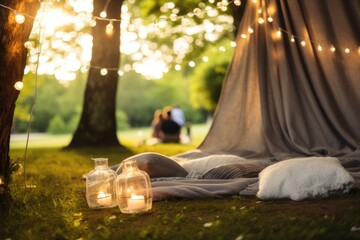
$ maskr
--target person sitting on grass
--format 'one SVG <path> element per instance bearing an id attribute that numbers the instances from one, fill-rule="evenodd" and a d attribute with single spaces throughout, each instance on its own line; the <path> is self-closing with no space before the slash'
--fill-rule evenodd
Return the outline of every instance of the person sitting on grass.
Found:
<path id="1" fill-rule="evenodd" d="M 171 108 L 169 107 L 165 107 L 163 110 L 163 120 L 160 127 L 163 134 L 162 138 L 162 142 L 165 143 L 173 142 L 177 143 L 180 142 L 180 126 L 172 119 L 171 114 Z"/>

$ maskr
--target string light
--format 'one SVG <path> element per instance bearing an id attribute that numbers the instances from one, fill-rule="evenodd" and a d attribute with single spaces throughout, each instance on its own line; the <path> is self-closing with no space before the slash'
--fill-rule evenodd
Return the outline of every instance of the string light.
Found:
<path id="1" fill-rule="evenodd" d="M 293 35 L 292 34 L 290 41 L 293 43 L 295 43 L 295 39 Z"/>
<path id="2" fill-rule="evenodd" d="M 100 71 L 100 73 L 103 77 L 104 76 L 108 74 L 108 70 L 106 68 L 102 68 Z"/>
<path id="3" fill-rule="evenodd" d="M 220 46 L 219 49 L 220 51 L 225 52 L 226 50 L 226 48 L 222 46 Z"/>
<path id="4" fill-rule="evenodd" d="M 203 62 L 208 62 L 209 58 L 206 56 L 205 56 L 202 58 Z"/>
<path id="5" fill-rule="evenodd" d="M 106 34 L 110 36 L 113 34 L 114 30 L 113 21 L 110 21 L 106 26 Z"/>
<path id="6" fill-rule="evenodd" d="M 22 81 L 17 81 L 14 85 L 14 87 L 15 89 L 20 91 L 21 90 L 22 90 L 24 85 Z"/>
<path id="7" fill-rule="evenodd" d="M 15 10 L 15 21 L 19 24 L 21 24 L 25 22 L 25 16 L 20 13 L 17 13 Z"/>
<path id="8" fill-rule="evenodd" d="M 26 41 L 24 44 L 24 47 L 28 49 L 31 49 L 32 47 L 32 43 L 30 41 Z"/>
<path id="9" fill-rule="evenodd" d="M 92 27 L 96 26 L 97 20 L 104 20 L 109 22 L 106 26 L 106 34 L 110 35 L 113 34 L 113 28 L 114 30 L 113 21 L 122 21 L 119 19 L 107 19 L 107 12 L 106 12 L 108 4 L 111 0 L 107 0 L 106 7 L 105 5 L 104 10 L 100 13 L 100 17 L 93 16 L 89 23 Z M 175 21 L 179 19 L 182 21 L 188 20 L 184 16 L 192 17 L 194 16 L 201 17 L 205 11 L 208 11 L 213 8 L 205 9 L 201 9 L 205 7 L 199 5 L 199 8 L 196 8 L 191 12 L 183 16 L 177 16 L 177 12 L 173 10 L 168 19 L 171 21 Z M 123 73 L 132 70 L 131 64 L 127 66 L 124 66 L 124 70 L 116 68 L 106 68 L 91 66 L 89 67 L 94 67 L 100 69 L 101 75 L 106 76 L 109 70 L 117 70 L 120 77 L 125 74 Z M 19 25 L 25 21 L 25 15 L 28 17 L 34 18 L 36 17 L 29 16 L 16 12 L 16 10 L 7 7 L 0 4 L 1 7 L 7 8 L 14 11 L 15 15 L 15 20 Z M 225 12 L 229 3 L 227 0 L 223 0 L 217 3 L 217 7 Z M 135 26 L 130 19 L 130 24 L 128 24 L 128 31 L 136 31 Z M 279 28 L 276 34 L 280 38 L 283 32 L 290 35 L 290 33 L 286 32 Z M 31 42 L 27 41 L 24 45 L 26 48 L 30 49 L 33 47 Z M 264 19 L 261 15 L 258 19 L 258 23 L 261 24 L 265 23 Z M 232 2 L 237 6 L 241 5 L 241 0 L 233 0 Z M 274 20 L 271 15 L 268 15 L 267 22 L 272 23 Z M 250 34 L 254 33 L 254 29 L 250 26 L 248 28 L 248 33 Z M 260 14 L 264 13 L 262 8 L 256 8 L 256 11 Z M 190 67 L 195 67 L 195 61 L 191 61 L 188 63 Z M 317 50 L 321 52 L 323 48 L 319 43 L 317 46 Z M 290 40 L 293 44 L 295 41 L 295 36 L 292 34 Z M 349 48 L 344 48 L 344 52 L 348 54 L 351 52 Z M 229 45 L 236 48 L 236 42 L 232 41 Z M 181 65 L 177 64 L 174 66 L 176 70 L 181 69 Z M 306 46 L 306 42 L 301 40 L 300 44 L 302 47 Z M 331 46 L 330 51 L 334 53 L 336 49 L 334 46 Z M 82 72 L 86 72 L 89 68 L 83 67 L 81 69 Z M 241 34 L 240 37 L 246 39 L 248 35 L 244 34 Z M 226 49 L 223 47 L 219 47 L 219 50 L 224 52 Z M 203 61 L 207 63 L 208 58 L 204 56 Z M 360 54 L 360 47 L 358 47 L 357 51 L 353 51 Z M 166 20 L 166 17 L 161 17 L 160 21 L 161 20 Z M 257 0 L 252 0 L 253 3 L 257 3 Z M 209 2 L 213 3 L 216 1 L 210 0 Z M 301 39 L 303 37 L 296 37 Z M 153 23 L 155 24 L 157 20 Z M 175 6 L 171 7 L 174 8 Z"/>
<path id="10" fill-rule="evenodd" d="M 234 0 L 234 4 L 237 6 L 240 6 L 241 5 L 241 1 L 239 0 Z"/>

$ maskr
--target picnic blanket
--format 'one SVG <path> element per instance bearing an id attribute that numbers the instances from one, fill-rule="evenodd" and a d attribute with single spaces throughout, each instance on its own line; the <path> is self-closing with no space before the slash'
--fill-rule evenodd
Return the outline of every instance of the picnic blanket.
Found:
<path id="1" fill-rule="evenodd" d="M 195 150 L 182 154 L 169 157 L 161 154 L 149 152 L 132 156 L 131 158 L 136 160 L 140 169 L 146 171 L 151 178 L 152 184 L 153 197 L 154 201 L 177 198 L 188 199 L 212 197 L 221 197 L 237 195 L 244 196 L 256 196 L 259 190 L 259 174 L 266 168 L 281 161 L 270 159 L 246 159 L 235 155 L 219 154 L 215 155 L 206 153 L 199 150 Z M 360 188 L 360 161 L 355 159 L 341 159 L 341 163 L 343 167 L 351 176 L 354 180 L 351 183 L 351 189 L 356 188 Z M 118 165 L 112 167 L 118 174 L 122 171 Z M 349 189 L 348 187 L 343 193 L 347 193 Z M 320 170 L 318 175 L 321 176 Z"/>

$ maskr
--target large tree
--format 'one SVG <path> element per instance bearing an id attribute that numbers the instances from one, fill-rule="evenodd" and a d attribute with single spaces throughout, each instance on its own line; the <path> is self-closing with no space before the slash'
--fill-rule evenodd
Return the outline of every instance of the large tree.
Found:
<path id="1" fill-rule="evenodd" d="M 9 152 L 10 141 L 10 137 L 13 120 L 16 99 L 17 99 L 20 92 L 13 87 L 15 83 L 22 80 L 27 57 L 27 50 L 24 46 L 24 44 L 28 39 L 32 29 L 34 18 L 27 16 L 35 16 L 40 6 L 40 1 L 24 0 L 2 0 L 1 3 L 4 6 L 0 7 L 0 36 L 1 40 L 0 45 L 0 179 L 5 183 L 0 185 L 0 198 L 9 196 L 8 185 L 10 179 L 11 167 Z M 16 23 L 15 18 L 15 11 L 10 9 L 14 9 L 18 13 L 22 13 L 27 15 L 23 24 Z"/>
<path id="2" fill-rule="evenodd" d="M 119 146 L 120 144 L 116 135 L 116 119 L 115 115 L 116 105 L 116 93 L 118 82 L 118 75 L 117 71 L 111 70 L 105 75 L 101 75 L 100 70 L 96 66 L 102 66 L 108 69 L 116 69 L 119 67 L 120 57 L 119 47 L 120 43 L 120 22 L 113 22 L 113 34 L 105 34 L 106 25 L 109 24 L 109 21 L 98 19 L 96 26 L 92 29 L 93 42 L 91 65 L 89 72 L 85 92 L 83 109 L 80 121 L 78 127 L 68 148 L 83 147 L 90 147 Z M 95 0 L 93 15 L 98 17 L 108 2 L 106 19 L 119 19 L 121 14 L 121 8 L 123 0 L 112 1 L 102 0 Z"/>

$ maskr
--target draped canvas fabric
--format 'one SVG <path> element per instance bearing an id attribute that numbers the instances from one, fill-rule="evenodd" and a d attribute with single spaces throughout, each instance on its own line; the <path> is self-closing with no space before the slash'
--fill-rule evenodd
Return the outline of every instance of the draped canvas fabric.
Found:
<path id="1" fill-rule="evenodd" d="M 200 159 L 208 161 L 222 161 L 219 166 L 202 175 L 202 179 L 191 179 L 159 181 L 152 183 L 154 199 L 159 200 L 169 198 L 192 198 L 235 195 L 256 195 L 259 189 L 258 173 L 270 165 L 285 159 L 296 162 L 298 157 L 323 157 L 330 156 L 338 158 L 343 166 L 354 179 L 353 187 L 360 188 L 360 0 L 258 0 L 254 2 L 249 0 L 239 27 L 236 47 L 232 61 L 224 81 L 220 98 L 209 133 L 198 149 L 167 158 L 153 153 L 146 153 L 141 157 L 150 163 L 166 165 L 153 175 L 168 176 L 170 169 L 168 162 L 178 161 L 182 167 L 190 161 L 196 162 Z M 234 156 L 243 159 L 237 163 L 227 164 Z M 318 168 L 312 177 L 322 177 L 321 168 Z M 267 17 L 272 17 L 274 21 L 268 22 Z M 260 17 L 265 21 L 259 24 Z"/>
<path id="2" fill-rule="evenodd" d="M 360 13 L 360 0 L 303 0 L 299 1 L 285 0 L 248 1 L 238 33 L 236 49 L 228 72 L 225 78 L 220 99 L 210 131 L 199 149 L 208 153 L 226 153 L 239 155 L 245 157 L 284 159 L 299 156 L 333 156 L 341 158 L 360 159 Z M 257 21 L 261 16 L 265 22 L 261 24 Z M 266 21 L 269 16 L 273 18 L 272 22 Z M 254 30 L 252 34 L 248 31 L 250 26 Z M 257 9 L 263 9 L 260 14 Z M 330 51 L 333 46 L 335 51 Z"/>

